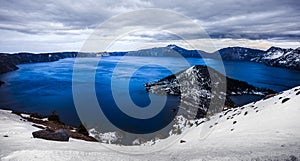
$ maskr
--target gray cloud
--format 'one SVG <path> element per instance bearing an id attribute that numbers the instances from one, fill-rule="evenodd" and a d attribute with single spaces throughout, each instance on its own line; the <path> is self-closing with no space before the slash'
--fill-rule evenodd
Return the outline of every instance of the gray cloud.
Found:
<path id="1" fill-rule="evenodd" d="M 300 1 L 294 0 L 281 1 L 271 0 L 259 1 L 261 0 L 241 1 L 232 0 L 216 1 L 218 0 L 210 1 L 186 1 L 178 6 L 179 1 L 167 0 L 162 3 L 158 0 L 155 4 L 165 8 L 172 9 L 172 8 L 198 21 L 212 37 L 217 38 L 221 37 L 224 38 L 247 38 L 251 39 L 282 38 L 295 38 L 300 39 L 300 22 L 296 20 L 300 19 Z M 287 34 L 286 31 L 295 32 L 292 34 Z"/>
<path id="2" fill-rule="evenodd" d="M 214 0 L 210 1 L 202 0 L 185 1 L 179 0 L 155 0 L 151 1 L 143 0 L 133 0 L 129 1 L 121 0 L 112 1 L 108 0 L 95 1 L 91 0 L 83 0 L 77 1 L 67 0 L 63 1 L 37 0 L 30 1 L 8 0 L 1 0 L 0 11 L 0 26 L 1 36 L 0 44 L 2 49 L 13 50 L 7 46 L 9 42 L 13 43 L 18 40 L 9 38 L 19 34 L 20 39 L 30 41 L 39 41 L 39 44 L 47 43 L 47 38 L 42 40 L 35 36 L 48 37 L 52 43 L 54 37 L 59 38 L 58 42 L 63 43 L 67 43 L 74 42 L 70 38 L 77 40 L 77 44 L 85 39 L 91 31 L 101 23 L 113 16 L 130 11 L 146 8 L 155 8 L 168 9 L 183 14 L 199 23 L 208 33 L 213 38 L 226 38 L 235 39 L 264 40 L 273 39 L 285 41 L 300 41 L 300 0 L 287 0 L 283 1 L 273 0 L 250 0 L 246 1 L 230 0 Z M 191 30 L 186 30 L 184 22 L 173 22 L 171 18 L 169 28 L 174 28 L 191 39 L 195 39 L 195 33 Z M 134 37 L 149 38 L 160 40 L 176 40 L 178 37 L 166 34 L 135 34 Z M 127 20 L 125 19 L 104 30 L 108 33 L 113 28 L 118 28 L 126 25 Z M 136 25 L 142 25 L 147 23 L 147 20 L 141 20 L 144 15 L 137 15 L 136 21 Z M 135 21 L 131 19 L 130 22 Z"/>

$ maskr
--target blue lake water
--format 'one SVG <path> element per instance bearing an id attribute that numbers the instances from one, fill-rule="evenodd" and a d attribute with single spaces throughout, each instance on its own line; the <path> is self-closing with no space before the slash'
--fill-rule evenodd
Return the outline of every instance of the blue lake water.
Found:
<path id="1" fill-rule="evenodd" d="M 26 64 L 18 65 L 21 69 L 1 75 L 0 79 L 6 82 L 5 86 L 0 87 L 0 104 L 1 108 L 11 109 L 19 111 L 30 112 L 37 112 L 45 115 L 49 114 L 54 110 L 60 115 L 63 122 L 74 125 L 78 125 L 80 121 L 75 110 L 72 95 L 72 76 L 74 60 L 72 57 L 55 62 Z M 123 69 L 115 73 L 121 89 L 126 80 L 130 79 L 129 87 L 130 95 L 134 103 L 142 108 L 146 106 L 150 103 L 149 94 L 145 89 L 143 85 L 144 83 L 156 81 L 171 74 L 171 71 L 157 64 L 162 64 L 175 71 L 184 70 L 184 65 L 179 63 L 178 58 L 168 57 L 130 57 L 124 64 Z M 255 86 L 267 88 L 277 91 L 285 90 L 295 86 L 300 85 L 300 72 L 298 71 L 281 68 L 270 67 L 262 64 L 247 62 L 242 62 L 224 61 L 226 75 L 232 78 L 245 81 Z M 96 93 L 99 102 L 105 114 L 119 127 L 133 132 L 137 129 L 143 129 L 147 121 L 140 119 L 130 119 L 119 110 L 113 100 L 111 93 L 111 77 L 117 64 L 122 61 L 122 57 L 103 57 L 100 62 L 96 70 L 95 80 Z M 171 117 L 177 113 L 170 112 L 170 109 L 175 108 L 178 104 L 178 97 L 168 97 L 166 106 L 160 114 L 152 118 L 151 122 L 157 125 L 170 122 Z M 220 65 L 218 61 L 210 59 L 188 58 L 186 59 L 191 65 L 202 64 L 206 64 L 218 70 L 220 69 Z M 80 68 L 85 69 L 94 68 L 90 65 L 99 60 L 96 58 L 76 58 L 80 60 Z M 91 75 L 88 71 L 82 70 L 82 76 L 80 80 L 84 83 L 89 83 Z M 146 130 L 154 130 L 161 128 L 157 126 L 148 126 L 144 132 L 150 132 Z M 141 67 L 132 75 L 128 74 L 136 67 Z"/>

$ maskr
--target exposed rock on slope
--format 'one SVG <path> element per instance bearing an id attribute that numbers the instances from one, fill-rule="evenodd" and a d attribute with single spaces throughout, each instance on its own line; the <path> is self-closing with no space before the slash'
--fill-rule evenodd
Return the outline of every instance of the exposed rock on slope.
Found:
<path id="1" fill-rule="evenodd" d="M 39 138 L 48 140 L 59 141 L 69 141 L 69 136 L 70 138 L 68 131 L 64 129 L 60 129 L 55 131 L 50 129 L 43 129 L 45 130 L 41 130 L 33 132 L 32 134 L 34 138 Z"/>
<path id="2" fill-rule="evenodd" d="M 10 54 L 4 54 L 0 53 L 0 74 L 15 70 L 19 69 L 18 68 L 13 62 L 11 62 L 9 55 Z"/>
<path id="3" fill-rule="evenodd" d="M 233 101 L 227 96 L 232 95 L 252 94 L 259 95 L 266 95 L 274 92 L 270 90 L 263 89 L 257 88 L 245 82 L 229 78 L 223 75 L 212 68 L 200 65 L 196 65 L 188 69 L 175 74 L 171 75 L 156 82 L 152 83 L 145 84 L 146 90 L 153 93 L 158 94 L 166 94 L 171 95 L 180 96 L 181 103 L 180 107 L 184 109 L 189 113 L 194 115 L 188 117 L 195 117 L 195 113 L 199 113 L 198 107 L 204 115 L 208 112 L 208 107 L 210 113 L 214 113 L 219 111 L 223 109 L 225 101 L 225 106 L 234 106 Z M 226 85 L 227 89 L 225 90 Z"/>

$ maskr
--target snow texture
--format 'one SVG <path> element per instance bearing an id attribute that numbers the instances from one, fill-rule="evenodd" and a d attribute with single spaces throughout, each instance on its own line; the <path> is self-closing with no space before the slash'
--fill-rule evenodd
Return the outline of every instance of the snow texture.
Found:
<path id="1" fill-rule="evenodd" d="M 300 119 L 299 115 L 300 111 L 300 86 L 299 86 L 276 95 L 273 97 L 245 105 L 245 106 L 227 110 L 207 118 L 205 122 L 198 124 L 194 123 L 191 127 L 183 129 L 181 135 L 173 135 L 166 139 L 160 140 L 140 146 L 129 146 L 111 145 L 100 143 L 72 139 L 68 142 L 59 142 L 32 138 L 31 132 L 39 130 L 31 125 L 32 123 L 23 121 L 20 116 L 11 114 L 11 111 L 0 110 L 0 157 L 2 161 L 15 160 L 22 161 L 41 160 L 45 161 L 62 160 L 121 160 L 207 160 L 299 160 L 300 156 Z M 163 147 L 176 137 L 177 141 L 170 146 L 154 153 L 149 153 L 149 151 Z M 120 153 L 120 151 L 135 152 L 145 152 L 141 154 L 136 154 Z M 181 124 L 185 124 L 185 120 L 178 117 Z"/>

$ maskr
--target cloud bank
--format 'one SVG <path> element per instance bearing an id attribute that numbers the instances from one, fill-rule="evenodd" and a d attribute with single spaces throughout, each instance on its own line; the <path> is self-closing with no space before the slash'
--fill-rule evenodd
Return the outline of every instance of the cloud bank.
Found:
<path id="1" fill-rule="evenodd" d="M 275 45 L 285 47 L 295 47 L 300 45 L 300 0 L 287 0 L 283 1 L 273 0 L 251 0 L 247 1 L 227 0 L 220 1 L 216 0 L 211 1 L 197 0 L 188 1 L 174 0 L 155 0 L 151 1 L 141 0 L 132 0 L 128 1 L 118 0 L 111 1 L 107 0 L 96 1 L 88 0 L 70 1 L 72 0 L 58 1 L 54 2 L 49 0 L 17 1 L 19 0 L 2 0 L 0 7 L 0 26 L 1 38 L 0 42 L 1 52 L 10 52 L 25 51 L 40 52 L 70 50 L 79 50 L 81 46 L 84 42 L 97 26 L 113 16 L 131 11 L 148 8 L 157 8 L 170 10 L 185 15 L 204 28 L 218 48 L 230 45 L 248 46 L 265 49 L 271 45 Z M 132 41 L 139 41 L 147 43 L 154 46 L 159 46 L 167 44 L 171 41 L 179 43 L 179 38 L 169 34 L 148 31 L 143 33 L 132 33 L 122 40 L 121 45 L 117 45 L 111 50 L 130 50 L 132 46 L 128 45 Z M 170 24 L 167 28 L 174 28 L 180 33 L 186 35 L 191 42 L 195 41 L 195 31 L 185 29 L 185 22 L 175 22 L 170 19 Z M 141 22 L 142 15 L 138 15 L 136 25 L 140 26 L 148 22 L 146 20 Z M 114 27 L 119 28 L 126 25 L 126 18 L 124 21 L 117 23 Z M 109 28 L 105 31 L 108 33 L 114 28 Z"/>

